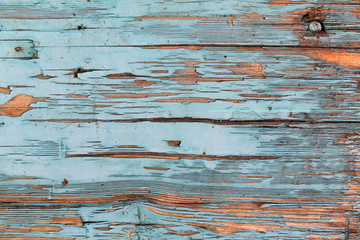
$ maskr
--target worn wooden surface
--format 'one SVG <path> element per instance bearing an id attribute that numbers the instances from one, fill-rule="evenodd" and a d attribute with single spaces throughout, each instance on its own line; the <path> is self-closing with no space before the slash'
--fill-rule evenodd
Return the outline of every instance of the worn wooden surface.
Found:
<path id="1" fill-rule="evenodd" d="M 0 150 L 0 239 L 279 239 L 334 239 L 360 240 L 359 158 L 360 40 L 360 1 L 350 0 L 329 1 L 317 0 L 292 1 L 288 0 L 237 0 L 99 1 L 2 0 L 0 4 Z M 318 21 L 324 29 L 318 32 L 309 31 L 309 23 Z"/>

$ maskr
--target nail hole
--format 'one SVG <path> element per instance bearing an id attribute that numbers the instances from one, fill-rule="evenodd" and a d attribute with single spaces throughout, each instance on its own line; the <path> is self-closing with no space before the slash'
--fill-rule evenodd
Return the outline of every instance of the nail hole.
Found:
<path id="1" fill-rule="evenodd" d="M 309 24 L 309 30 L 313 32 L 319 32 L 323 31 L 324 27 L 323 29 L 323 24 L 317 21 L 311 21 Z"/>
<path id="2" fill-rule="evenodd" d="M 15 51 L 19 52 L 23 50 L 22 49 L 20 46 L 17 46 L 15 49 Z"/>
<path id="3" fill-rule="evenodd" d="M 87 28 L 82 24 L 80 25 L 78 25 L 77 28 L 79 30 L 83 30 Z"/>
<path id="4" fill-rule="evenodd" d="M 78 78 L 78 73 L 81 73 L 85 70 L 81 67 L 75 69 L 73 74 L 74 78 Z"/>

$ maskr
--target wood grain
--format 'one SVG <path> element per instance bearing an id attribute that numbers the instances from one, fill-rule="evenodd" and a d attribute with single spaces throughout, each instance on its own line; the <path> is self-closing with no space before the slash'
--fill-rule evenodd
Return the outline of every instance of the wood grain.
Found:
<path id="1" fill-rule="evenodd" d="M 0 239 L 220 239 L 305 239 L 309 240 L 332 239 L 355 240 L 359 238 L 359 117 L 359 6 L 356 0 L 340 1 L 308 0 L 202 1 L 188 0 L 176 1 L 60 1 L 5 0 L 0 3 L 0 133 Z M 315 22 L 322 30 L 315 30 L 310 24 Z"/>

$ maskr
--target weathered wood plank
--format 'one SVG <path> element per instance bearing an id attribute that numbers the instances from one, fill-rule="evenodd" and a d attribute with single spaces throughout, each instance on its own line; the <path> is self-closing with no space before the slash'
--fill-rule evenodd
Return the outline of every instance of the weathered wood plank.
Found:
<path id="1" fill-rule="evenodd" d="M 357 149 L 357 124 L 348 124 L 341 127 L 337 124 L 279 124 L 269 123 L 261 127 L 256 124 L 241 126 L 226 126 L 186 123 L 130 123 L 126 124 L 82 123 L 77 126 L 60 123 L 61 135 L 74 137 L 61 138 L 54 143 L 55 129 L 48 124 L 32 125 L 38 131 L 33 131 L 30 126 L 25 126 L 29 134 L 23 133 L 24 141 L 14 136 L 1 144 L 1 150 L 8 159 L 2 172 L 1 206 L 5 209 L 18 209 L 20 216 L 14 220 L 22 222 L 22 215 L 25 210 L 20 203 L 27 203 L 31 209 L 39 208 L 51 212 L 51 217 L 56 219 L 58 210 L 62 206 L 74 205 L 69 211 L 73 212 L 80 236 L 111 238 L 125 233 L 123 227 L 134 228 L 132 236 L 168 239 L 165 235 L 192 231 L 201 238 L 207 237 L 240 238 L 251 236 L 295 239 L 313 236 L 324 237 L 344 237 L 347 225 L 352 237 L 358 233 L 356 206 L 358 182 Z M 74 234 L 66 225 L 55 221 L 54 229 L 48 228 L 49 233 L 62 231 L 64 237 Z M 5 224 L 6 233 L 14 237 L 22 233 L 12 227 Z M 167 146 L 169 138 L 181 141 L 180 147 Z M 28 222 L 35 229 L 44 222 Z M 190 127 L 197 131 L 190 135 L 186 130 Z M 35 237 L 49 234 L 35 231 Z M 24 132 L 21 128 L 16 130 L 8 126 L 8 130 Z M 118 218 L 124 210 L 125 218 Z M 142 229 L 145 223 L 151 229 Z M 5 217 L 10 212 L 2 211 Z"/>
<path id="2" fill-rule="evenodd" d="M 8 67 L 22 68 L 22 72 L 12 72 L 10 76 L 3 80 L 0 86 L 12 90 L 11 94 L 0 94 L 1 103 L 5 103 L 14 97 L 24 94 L 44 100 L 30 106 L 34 109 L 24 114 L 23 119 L 30 120 L 70 122 L 119 121 L 125 120 L 134 121 L 151 119 L 174 118 L 174 121 L 187 121 L 180 118 L 195 118 L 201 121 L 221 120 L 240 121 L 272 119 L 311 121 L 353 121 L 358 119 L 359 109 L 356 102 L 358 89 L 358 77 L 359 53 L 353 52 L 347 57 L 342 50 L 275 48 L 209 47 L 195 48 L 118 48 L 111 47 L 103 48 L 65 48 L 59 47 L 55 51 L 50 48 L 38 49 L 39 59 L 25 62 L 11 61 L 4 62 L 0 73 L 7 74 Z"/>
<path id="3" fill-rule="evenodd" d="M 57 208 L 50 209 L 43 206 L 34 206 L 30 205 L 25 218 L 31 227 L 35 230 L 32 235 L 40 237 L 58 236 L 60 231 L 63 236 L 72 239 L 76 238 L 127 239 L 147 238 L 154 239 L 197 239 L 210 238 L 229 239 L 233 238 L 237 239 L 247 237 L 260 239 L 279 238 L 295 239 L 306 238 L 310 239 L 325 238 L 344 239 L 345 234 L 351 238 L 356 237 L 353 231 L 358 227 L 356 217 L 348 215 L 344 218 L 337 213 L 329 211 L 333 204 L 329 203 L 327 207 L 323 207 L 321 214 L 306 215 L 296 214 L 303 211 L 298 207 L 302 206 L 305 209 L 319 210 L 318 204 L 309 202 L 305 199 L 299 200 L 299 206 L 291 200 L 279 202 L 270 199 L 253 202 L 248 199 L 243 199 L 240 207 L 235 204 L 228 205 L 224 202 L 222 209 L 217 207 L 217 203 L 205 205 L 201 204 L 178 204 L 174 206 L 162 206 L 144 200 L 121 202 L 114 204 L 105 204 L 101 206 L 84 206 Z M 233 216 L 226 220 L 220 212 L 229 211 Z M 282 215 L 284 208 L 290 210 L 294 214 Z M 24 213 L 22 209 L 13 209 L 20 216 Z M 14 231 L 10 236 L 14 237 L 22 235 Z M 12 225 L 14 230 L 19 226 L 15 220 Z M 4 211 L 10 221 L 13 220 L 8 212 Z M 262 208 L 267 209 L 267 213 L 257 211 Z M 38 229 L 42 224 L 46 224 L 47 228 Z M 287 234 L 287 229 L 293 229 L 292 234 Z M 49 233 L 50 227 L 58 232 Z M 29 237 L 29 232 L 21 234 Z M 348 226 L 349 234 L 344 230 Z M 259 217 L 264 220 L 254 220 Z M 62 217 L 65 213 L 69 217 Z M 293 219 L 290 222 L 284 219 Z M 179 223 L 185 220 L 185 224 Z M 313 227 L 317 224 L 321 227 Z M 234 218 L 236 222 L 230 221 Z M 204 222 L 211 222 L 205 225 Z M 49 218 L 48 215 L 55 216 Z"/>
<path id="4" fill-rule="evenodd" d="M 13 38 L 31 38 L 40 46 L 88 46 L 133 45 L 203 44 L 240 45 L 291 46 L 359 48 L 359 10 L 354 1 L 339 1 L 335 2 L 321 1 L 300 1 L 296 2 L 286 1 L 282 2 L 272 1 L 227 1 L 191 1 L 173 2 L 154 1 L 150 3 L 145 1 L 107 1 L 73 2 L 65 1 L 61 3 L 22 1 L 18 4 L 1 3 L 0 19 L 2 19 L 0 37 Z M 308 29 L 311 21 L 317 21 L 323 25 L 325 31 L 313 32 Z"/>

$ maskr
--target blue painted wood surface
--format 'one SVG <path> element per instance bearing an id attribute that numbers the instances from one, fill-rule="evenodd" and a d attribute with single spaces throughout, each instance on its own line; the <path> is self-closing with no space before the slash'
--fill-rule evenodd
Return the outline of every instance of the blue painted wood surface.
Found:
<path id="1" fill-rule="evenodd" d="M 147 1 L 57 1 L 5 0 L 0 3 L 0 162 L 0 239 L 214 239 L 337 239 L 354 240 L 359 238 L 359 117 L 359 10 L 358 1 L 289 0 L 221 1 L 217 0 Z M 324 29 L 314 32 L 308 27 L 314 21 Z"/>

